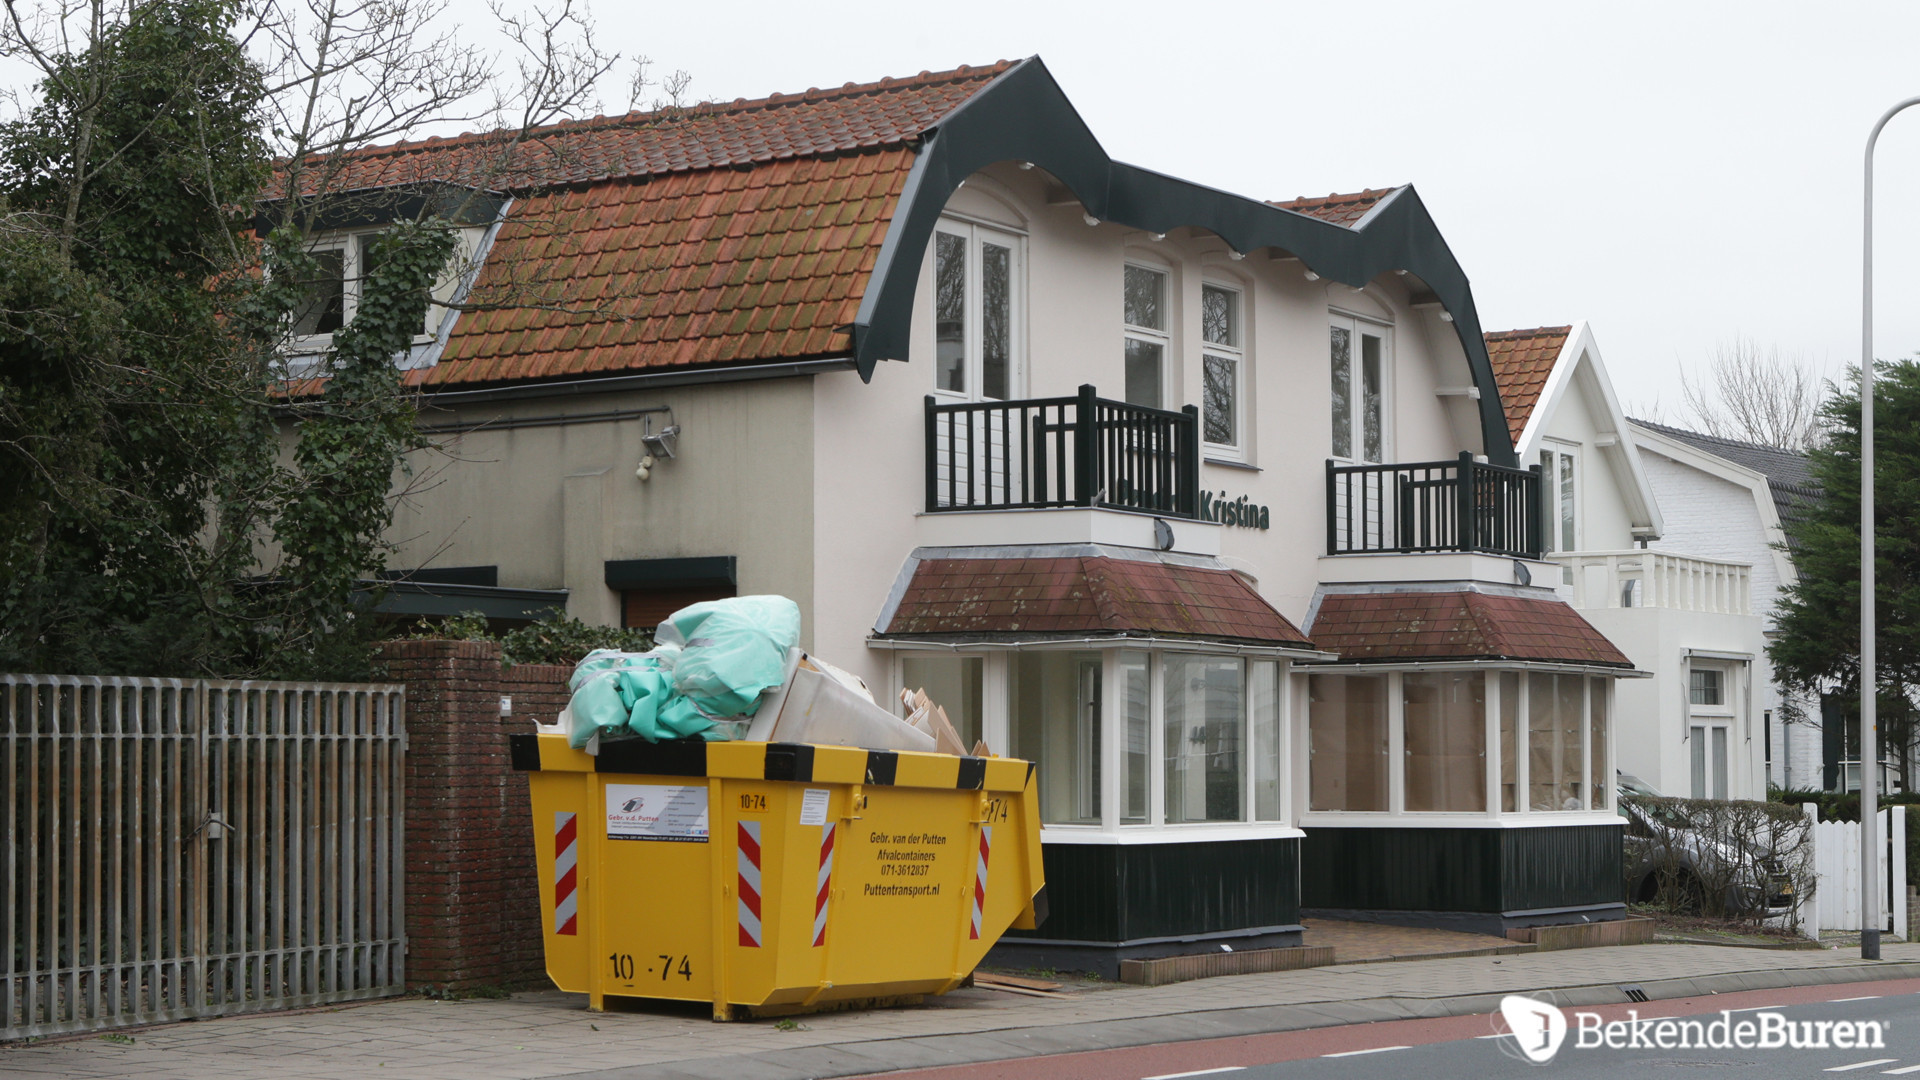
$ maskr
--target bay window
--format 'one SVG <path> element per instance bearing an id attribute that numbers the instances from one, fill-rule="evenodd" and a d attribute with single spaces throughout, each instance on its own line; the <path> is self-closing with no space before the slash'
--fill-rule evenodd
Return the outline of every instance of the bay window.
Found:
<path id="1" fill-rule="evenodd" d="M 902 687 L 908 690 L 924 690 L 930 699 L 945 710 L 963 745 L 970 749 L 983 737 L 984 673 L 984 658 L 977 656 L 949 655 L 905 656 L 902 661 Z"/>
<path id="2" fill-rule="evenodd" d="M 1611 679 L 1577 672 L 1500 670 L 1479 668 L 1356 673 L 1312 673 L 1308 680 L 1306 806 L 1309 811 L 1471 815 L 1604 811 L 1611 806 Z"/>
<path id="3" fill-rule="evenodd" d="M 1286 660 L 1192 651 L 1029 647 L 961 653 L 900 652 L 895 675 L 900 688 L 920 689 L 945 708 L 964 739 L 983 738 L 995 752 L 1030 761 L 1036 768 L 1042 823 L 1069 838 L 1157 829 L 1262 828 L 1262 836 L 1290 821 L 1287 704 L 1289 680 Z"/>
<path id="4" fill-rule="evenodd" d="M 1232 658 L 1171 654 L 1165 657 L 1165 821 L 1169 823 L 1245 820 L 1241 750 L 1245 742 L 1246 720 L 1241 660 Z"/>
<path id="5" fill-rule="evenodd" d="M 1388 808 L 1388 677 L 1384 676 L 1314 674 L 1310 679 L 1309 748 L 1310 810 L 1385 812 Z"/>
<path id="6" fill-rule="evenodd" d="M 1485 675 L 1480 672 L 1407 673 L 1403 677 L 1405 804 L 1407 811 L 1483 812 L 1486 808 Z"/>

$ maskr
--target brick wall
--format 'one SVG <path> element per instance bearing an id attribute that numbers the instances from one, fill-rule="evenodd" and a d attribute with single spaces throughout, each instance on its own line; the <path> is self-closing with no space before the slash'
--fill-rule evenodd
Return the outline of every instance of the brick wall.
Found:
<path id="1" fill-rule="evenodd" d="M 524 664 L 502 670 L 498 645 L 484 642 L 395 641 L 383 648 L 391 680 L 405 685 L 408 736 L 406 826 L 408 875 L 406 883 L 407 973 L 410 986 L 467 989 L 482 986 L 525 986 L 545 983 L 538 888 L 526 777 L 510 769 L 507 733 L 528 730 L 534 718 L 550 723 L 567 701 L 568 667 Z M 500 714 L 500 697 L 512 698 L 512 715 Z"/>

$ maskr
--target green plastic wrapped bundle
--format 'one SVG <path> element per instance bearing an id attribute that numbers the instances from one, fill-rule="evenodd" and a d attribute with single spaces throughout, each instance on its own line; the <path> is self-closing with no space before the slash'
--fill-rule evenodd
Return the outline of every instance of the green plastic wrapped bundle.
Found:
<path id="1" fill-rule="evenodd" d="M 739 738 L 765 691 L 783 684 L 787 654 L 799 639 L 800 617 L 796 603 L 780 596 L 751 596 L 699 603 L 675 613 L 658 627 L 655 650 L 639 654 L 597 649 L 578 662 L 569 684 L 571 690 L 569 744 L 583 749 L 595 738 L 637 737 L 652 741 L 699 736 L 711 741 Z"/>
<path id="2" fill-rule="evenodd" d="M 748 596 L 699 603 L 680 610 L 659 625 L 655 639 L 667 646 L 679 645 L 680 651 L 673 667 L 674 687 L 688 703 L 663 706 L 663 714 L 691 709 L 711 719 L 748 718 L 757 710 L 762 692 L 783 684 L 788 653 L 799 641 L 800 611 L 792 600 L 779 596 Z"/>

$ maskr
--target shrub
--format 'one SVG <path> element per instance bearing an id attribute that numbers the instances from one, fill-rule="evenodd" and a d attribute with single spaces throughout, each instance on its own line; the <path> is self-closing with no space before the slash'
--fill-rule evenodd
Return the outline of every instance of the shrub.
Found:
<path id="1" fill-rule="evenodd" d="M 653 647 L 652 633 L 641 629 L 590 625 L 563 613 L 502 634 L 492 633 L 485 616 L 475 611 L 468 611 L 422 628 L 411 636 L 416 639 L 494 641 L 502 645 L 502 665 L 529 664 L 555 664 L 571 666 L 594 649 L 613 649 L 629 652 L 643 652 Z"/>
<path id="2" fill-rule="evenodd" d="M 1812 823 L 1799 809 L 1777 802 L 1710 800 L 1622 796 L 1621 803 L 1628 816 L 1625 860 L 1627 899 L 1670 910 L 1757 923 L 1778 913 L 1767 901 L 1788 889 L 1793 901 L 1785 911 L 1789 925 L 1798 928 L 1804 903 L 1814 892 Z"/>

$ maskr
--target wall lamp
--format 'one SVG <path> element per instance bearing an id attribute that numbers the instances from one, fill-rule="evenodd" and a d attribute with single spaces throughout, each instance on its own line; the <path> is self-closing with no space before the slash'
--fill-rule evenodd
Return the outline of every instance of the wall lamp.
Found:
<path id="1" fill-rule="evenodd" d="M 676 456 L 677 440 L 681 431 L 680 426 L 673 422 L 671 410 L 667 410 L 667 422 L 657 433 L 653 428 L 653 415 L 649 414 L 644 420 L 645 428 L 641 437 L 647 453 L 639 460 L 635 473 L 636 478 L 643 482 L 649 480 L 652 469 L 662 460 L 673 460 Z"/>

